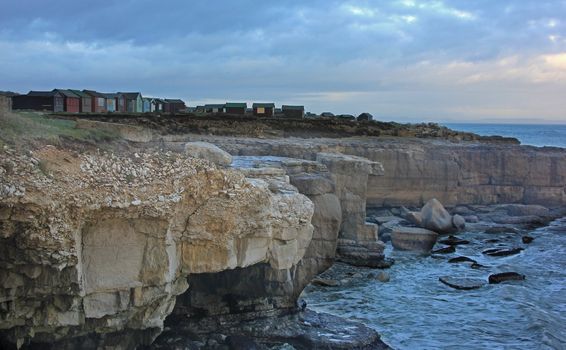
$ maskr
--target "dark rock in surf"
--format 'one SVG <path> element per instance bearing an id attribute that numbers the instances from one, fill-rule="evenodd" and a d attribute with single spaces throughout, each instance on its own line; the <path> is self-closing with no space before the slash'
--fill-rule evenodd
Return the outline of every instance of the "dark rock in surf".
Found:
<path id="1" fill-rule="evenodd" d="M 507 281 L 520 281 L 525 280 L 526 276 L 515 272 L 506 272 L 504 273 L 499 273 L 490 275 L 488 279 L 490 284 L 496 284 Z"/>
<path id="2" fill-rule="evenodd" d="M 445 276 L 439 277 L 439 281 L 448 286 L 455 289 L 462 290 L 471 290 L 480 288 L 486 284 L 484 280 L 479 279 L 465 278 L 460 278 Z"/>
<path id="3" fill-rule="evenodd" d="M 534 238 L 530 236 L 523 236 L 522 238 L 522 242 L 525 244 L 529 244 L 533 242 Z"/>
<path id="4" fill-rule="evenodd" d="M 448 260 L 449 263 L 454 263 L 469 262 L 476 263 L 476 261 L 470 258 L 464 256 L 460 256 Z"/>
<path id="5" fill-rule="evenodd" d="M 514 255 L 518 254 L 523 250 L 525 249 L 521 248 L 516 248 L 508 249 L 492 248 L 494 249 L 489 249 L 482 252 L 484 254 L 490 256 L 498 257 Z"/>
<path id="6" fill-rule="evenodd" d="M 459 245 L 469 244 L 470 242 L 451 235 L 447 238 L 440 241 L 438 242 L 440 243 L 452 246 Z"/>
<path id="7" fill-rule="evenodd" d="M 431 253 L 434 254 L 448 254 L 453 253 L 456 251 L 455 246 L 450 245 L 450 246 L 443 247 L 432 251 Z"/>

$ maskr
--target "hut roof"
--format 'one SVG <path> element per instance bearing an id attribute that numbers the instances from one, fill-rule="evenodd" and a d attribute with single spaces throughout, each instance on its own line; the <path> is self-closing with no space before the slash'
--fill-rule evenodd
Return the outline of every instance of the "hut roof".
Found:
<path id="1" fill-rule="evenodd" d="M 139 92 L 119 92 L 117 93 L 122 95 L 127 99 L 137 99 L 139 95 L 139 97 L 141 97 L 141 93 Z"/>
<path id="2" fill-rule="evenodd" d="M 168 103 L 184 103 L 182 104 L 186 103 L 182 100 L 180 99 L 165 99 L 165 102 Z"/>
<path id="3" fill-rule="evenodd" d="M 304 111 L 304 106 L 298 105 L 282 105 L 282 110 L 297 110 Z"/>
<path id="4" fill-rule="evenodd" d="M 87 98 L 91 96 L 88 94 L 79 90 L 73 89 L 68 89 L 68 91 L 70 91 L 76 95 L 82 98 Z"/>
<path id="5" fill-rule="evenodd" d="M 29 96 L 40 97 L 51 97 L 53 96 L 58 92 L 54 91 L 29 91 L 27 95 Z"/>
<path id="6" fill-rule="evenodd" d="M 228 102 L 227 102 L 225 105 L 226 108 L 247 108 L 247 103 Z"/>
<path id="7" fill-rule="evenodd" d="M 225 105 L 223 104 L 206 104 L 202 107 L 207 108 L 224 108 Z"/>
<path id="8" fill-rule="evenodd" d="M 252 108 L 275 108 L 275 104 L 273 103 L 253 103 Z"/>
<path id="9" fill-rule="evenodd" d="M 83 92 L 91 96 L 96 97 L 106 98 L 107 97 L 103 94 L 93 90 L 86 90 L 87 89 L 83 90 Z"/>
<path id="10" fill-rule="evenodd" d="M 58 92 L 65 96 L 65 97 L 76 98 L 80 98 L 80 96 L 79 96 L 70 90 L 66 89 L 54 89 L 53 92 Z"/>

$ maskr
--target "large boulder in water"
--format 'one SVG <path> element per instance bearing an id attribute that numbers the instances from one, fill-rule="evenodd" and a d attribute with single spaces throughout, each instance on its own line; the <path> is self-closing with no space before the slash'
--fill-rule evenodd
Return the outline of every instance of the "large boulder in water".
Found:
<path id="1" fill-rule="evenodd" d="M 440 234 L 447 234 L 454 233 L 465 226 L 465 222 L 462 222 L 459 217 L 455 219 L 450 214 L 437 199 L 433 198 L 427 202 L 420 212 L 421 224 L 422 227 L 436 232 Z M 457 227 L 453 224 L 456 224 L 460 227 Z"/>
<path id="2" fill-rule="evenodd" d="M 397 227 L 392 230 L 391 237 L 393 247 L 400 250 L 405 250 L 428 253 L 434 246 L 438 237 L 437 233 L 423 228 L 407 227 Z"/>
<path id="3" fill-rule="evenodd" d="M 189 142 L 185 144 L 184 152 L 191 157 L 205 159 L 218 165 L 227 166 L 232 163 L 232 157 L 230 154 L 213 144 L 205 142 Z"/>

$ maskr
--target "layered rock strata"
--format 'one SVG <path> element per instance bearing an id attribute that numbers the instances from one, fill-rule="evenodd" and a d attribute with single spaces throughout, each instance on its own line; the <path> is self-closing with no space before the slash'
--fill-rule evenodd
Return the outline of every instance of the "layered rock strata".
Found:
<path id="1" fill-rule="evenodd" d="M 504 144 L 492 144 L 430 140 L 386 138 L 306 139 L 259 139 L 196 135 L 195 139 L 212 140 L 233 155 L 275 155 L 315 160 L 318 153 L 340 153 L 362 157 L 382 164 L 384 168 L 383 176 L 370 175 L 368 179 L 367 200 L 368 207 L 421 206 L 430 198 L 436 198 L 446 206 L 461 204 L 502 204 L 507 203 L 540 204 L 548 207 L 566 205 L 566 150 L 558 148 L 542 148 Z M 183 139 L 187 136 L 167 136 L 166 140 L 173 141 Z M 172 148 L 176 142 L 170 142 Z"/>
<path id="2" fill-rule="evenodd" d="M 34 347 L 50 343 L 52 348 L 133 348 L 137 345 L 150 343 L 161 330 L 165 318 L 174 308 L 176 297 L 186 291 L 191 282 L 190 276 L 259 265 L 270 270 L 273 275 L 284 274 L 299 263 L 309 247 L 313 232 L 313 203 L 284 180 L 279 185 L 257 178 L 251 179 L 236 171 L 218 169 L 209 162 L 162 153 L 141 153 L 126 157 L 109 154 L 78 154 L 47 147 L 34 153 L 20 154 L 9 149 L 0 150 L 0 340 L 4 346 Z"/>

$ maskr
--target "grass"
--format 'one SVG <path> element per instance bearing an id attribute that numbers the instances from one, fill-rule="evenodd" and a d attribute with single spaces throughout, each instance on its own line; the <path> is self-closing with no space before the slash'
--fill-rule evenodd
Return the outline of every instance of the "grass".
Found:
<path id="1" fill-rule="evenodd" d="M 40 112 L 14 112 L 0 115 L 0 147 L 3 144 L 20 144 L 36 140 L 43 141 L 59 145 L 62 139 L 67 139 L 84 142 L 93 143 L 111 141 L 119 138 L 118 133 L 110 131 L 91 129 L 75 129 L 75 121 L 71 120 L 57 119 L 52 119 Z"/>

